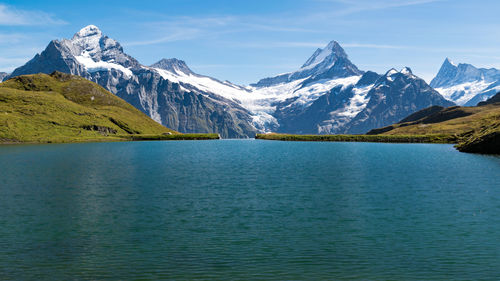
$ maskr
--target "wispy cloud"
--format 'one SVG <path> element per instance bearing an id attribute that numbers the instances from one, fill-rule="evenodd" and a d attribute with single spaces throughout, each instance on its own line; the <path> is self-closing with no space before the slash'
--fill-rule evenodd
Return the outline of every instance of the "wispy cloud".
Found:
<path id="1" fill-rule="evenodd" d="M 194 28 L 181 28 L 168 32 L 170 34 L 154 39 L 147 39 L 140 41 L 125 42 L 123 45 L 126 46 L 136 46 L 151 45 L 163 43 L 195 39 L 200 35 L 202 31 Z"/>
<path id="2" fill-rule="evenodd" d="M 250 48 L 322 48 L 326 46 L 329 42 L 306 42 L 308 41 L 301 42 L 288 42 L 284 41 L 282 42 L 244 42 L 234 43 L 230 46 Z M 347 48 L 355 48 L 378 49 L 408 49 L 413 48 L 408 46 L 394 45 L 381 44 L 365 43 L 344 43 L 340 42 L 340 46 Z M 225 43 L 226 46 L 230 43 Z"/>
<path id="3" fill-rule="evenodd" d="M 218 36 L 237 33 L 240 34 L 252 32 L 298 33 L 319 33 L 323 31 L 295 26 L 288 21 L 284 21 L 277 19 L 272 19 L 255 16 L 245 16 L 224 15 L 220 16 L 193 17 L 189 16 L 170 17 L 160 21 L 144 22 L 140 23 L 144 30 L 148 30 L 148 33 L 153 35 L 157 38 L 138 40 L 139 41 L 126 42 L 122 45 L 127 46 L 150 45 L 176 41 L 183 41 L 204 38 L 213 39 Z"/>
<path id="4" fill-rule="evenodd" d="M 359 48 L 378 49 L 406 49 L 410 48 L 408 46 L 390 45 L 380 44 L 360 43 L 347 43 L 343 44 L 340 44 L 344 47 L 351 48 Z"/>
<path id="5" fill-rule="evenodd" d="M 0 25 L 8 25 L 12 26 L 19 25 L 47 25 L 62 24 L 66 24 L 66 22 L 60 19 L 55 18 L 53 15 L 40 11 L 32 11 L 17 9 L 11 6 L 0 4 Z"/>
<path id="6" fill-rule="evenodd" d="M 0 45 L 6 45 L 6 44 L 10 45 L 13 43 L 18 43 L 27 37 L 23 34 L 14 33 L 12 34 L 4 34 L 0 33 Z"/>
<path id="7" fill-rule="evenodd" d="M 252 49 L 253 48 L 257 49 L 278 48 L 316 48 L 323 47 L 327 44 L 318 42 L 232 42 L 223 43 L 225 46 L 229 46 L 241 48 L 248 48 Z"/>
<path id="8" fill-rule="evenodd" d="M 366 11 L 381 10 L 393 8 L 412 6 L 419 5 L 427 4 L 437 2 L 446 1 L 444 0 L 318 0 L 324 2 L 329 2 L 338 3 L 344 5 L 344 7 L 337 10 L 332 13 L 339 15 L 347 15 Z"/>
<path id="9" fill-rule="evenodd" d="M 167 20 L 160 21 L 144 22 L 141 23 L 144 29 L 149 31 L 148 34 L 154 34 L 155 38 L 146 39 L 128 42 L 124 42 L 123 46 L 136 46 L 160 44 L 160 43 L 180 41 L 191 40 L 212 35 L 217 32 L 225 31 L 230 22 L 234 20 L 232 16 L 210 17 L 204 17 L 198 18 L 186 16 L 180 17 L 172 17 Z"/>

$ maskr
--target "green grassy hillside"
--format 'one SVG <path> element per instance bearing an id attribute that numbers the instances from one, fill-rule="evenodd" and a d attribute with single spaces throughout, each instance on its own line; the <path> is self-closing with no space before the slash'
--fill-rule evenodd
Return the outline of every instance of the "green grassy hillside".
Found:
<path id="1" fill-rule="evenodd" d="M 287 141 L 318 141 L 341 142 L 379 142 L 402 143 L 452 143 L 457 140 L 447 135 L 301 135 L 283 134 L 269 133 L 267 134 L 257 134 L 255 139 Z"/>
<path id="2" fill-rule="evenodd" d="M 81 77 L 56 72 L 50 75 L 42 74 L 20 76 L 11 79 L 0 84 L 0 143 L 35 142 L 68 142 L 125 140 L 164 139 L 217 138 L 217 135 L 184 135 L 169 129 L 159 124 L 140 111 L 100 86 Z"/>
<path id="3" fill-rule="evenodd" d="M 414 115 L 421 118 L 406 118 L 407 122 L 403 121 L 386 127 L 370 131 L 369 134 L 383 136 L 414 135 L 434 135 L 439 134 L 455 138 L 457 143 L 457 149 L 464 152 L 489 153 L 500 154 L 500 102 L 496 102 L 498 95 L 489 101 L 483 103 L 479 106 L 471 107 L 454 107 L 444 108 L 437 111 L 431 111 L 426 115 L 418 112 Z"/>
<path id="4" fill-rule="evenodd" d="M 500 120 L 500 105 L 496 104 L 472 107 L 458 107 L 458 106 L 446 108 L 414 121 L 398 123 L 383 128 L 371 130 L 368 134 L 397 135 L 422 135 L 439 134 L 463 136 L 482 128 L 491 126 Z"/>

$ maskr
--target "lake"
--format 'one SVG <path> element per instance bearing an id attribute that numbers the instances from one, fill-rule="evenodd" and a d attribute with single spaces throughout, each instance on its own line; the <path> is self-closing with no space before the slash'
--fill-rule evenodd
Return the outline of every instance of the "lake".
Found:
<path id="1" fill-rule="evenodd" d="M 184 279 L 349 280 L 498 280 L 500 276 L 500 157 L 458 153 L 452 145 L 422 144 L 288 142 L 248 140 L 138 142 L 0 146 L 0 279 L 66 280 L 71 279 Z"/>

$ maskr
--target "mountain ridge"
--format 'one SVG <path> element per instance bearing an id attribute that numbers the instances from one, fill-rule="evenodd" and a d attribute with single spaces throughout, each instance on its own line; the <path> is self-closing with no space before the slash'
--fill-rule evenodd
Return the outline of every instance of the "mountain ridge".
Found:
<path id="1" fill-rule="evenodd" d="M 225 138 L 239 138 L 252 137 L 258 132 L 313 133 L 361 133 L 374 127 L 388 125 L 413 112 L 431 105 L 448 106 L 452 104 L 430 88 L 424 81 L 414 75 L 408 67 L 398 71 L 393 69 L 382 75 L 370 71 L 366 72 L 358 69 L 350 60 L 338 42 L 332 41 L 323 48 L 315 51 L 297 71 L 264 79 L 250 86 L 244 87 L 193 72 L 184 61 L 174 58 L 161 60 L 149 66 L 143 65 L 126 53 L 118 42 L 106 36 L 94 25 L 83 28 L 70 39 L 52 40 L 46 49 L 23 66 L 16 69 L 11 76 L 41 72 L 48 73 L 56 70 L 81 76 L 97 83 L 128 102 L 148 115 L 155 121 L 181 132 L 219 133 Z"/>
<path id="2" fill-rule="evenodd" d="M 448 58 L 446 58 L 437 74 L 431 81 L 430 86 L 434 88 L 446 98 L 460 105 L 469 106 L 475 106 L 480 102 L 486 100 L 500 91 L 500 70 L 493 68 L 477 68 L 470 64 L 463 63 L 455 64 Z"/>
<path id="3" fill-rule="evenodd" d="M 126 54 L 119 43 L 103 34 L 96 26 L 90 25 L 82 29 L 74 35 L 72 39 L 52 40 L 44 51 L 36 56 L 24 65 L 14 70 L 10 77 L 26 74 L 41 73 L 49 74 L 55 71 L 59 71 L 81 76 L 99 84 L 139 109 L 156 121 L 173 129 L 186 133 L 220 133 L 224 138 L 239 137 L 252 137 L 257 131 L 251 123 L 250 113 L 233 100 L 229 100 L 222 96 L 192 87 L 183 87 L 180 82 L 169 78 L 176 74 L 165 71 L 161 72 L 154 68 L 144 66 L 132 57 Z"/>

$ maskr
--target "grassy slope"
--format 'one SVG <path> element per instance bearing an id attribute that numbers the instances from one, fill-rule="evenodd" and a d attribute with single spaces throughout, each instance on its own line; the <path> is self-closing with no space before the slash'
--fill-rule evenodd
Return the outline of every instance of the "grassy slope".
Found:
<path id="1" fill-rule="evenodd" d="M 412 122 L 392 125 L 392 129 L 382 134 L 385 135 L 413 134 L 426 135 L 440 133 L 457 137 L 457 150 L 465 152 L 500 154 L 500 103 L 493 104 L 473 107 L 460 107 L 444 110 L 441 115 L 443 116 L 455 114 L 459 111 L 459 116 L 464 113 L 469 115 L 438 122 L 429 123 L 430 120 L 423 119 Z M 437 119 L 430 116 L 428 119 Z"/>
<path id="2" fill-rule="evenodd" d="M 412 122 L 391 125 L 389 131 L 382 133 L 382 135 L 399 135 L 403 134 L 412 135 L 423 135 L 436 134 L 455 135 L 461 137 L 483 128 L 492 126 L 500 121 L 500 105 L 486 105 L 488 106 L 474 107 L 457 107 L 448 111 L 447 114 L 450 115 L 460 112 L 469 115 L 439 122 L 441 120 L 432 120 L 433 122 L 423 120 L 419 120 Z"/>
<path id="3" fill-rule="evenodd" d="M 366 135 L 302 135 L 280 134 L 270 133 L 272 134 L 260 134 L 256 135 L 256 139 L 291 141 L 319 141 L 354 142 L 381 142 L 404 143 L 448 143 L 456 141 L 452 136 L 442 135 Z"/>
<path id="4" fill-rule="evenodd" d="M 157 123 L 140 111 L 116 96 L 110 93 L 100 86 L 83 78 L 60 73 L 55 73 L 51 75 L 39 74 L 22 76 L 11 79 L 0 84 L 0 142 L 63 142 L 156 139 L 189 139 L 193 136 L 195 138 L 215 138 L 217 135 L 184 135 L 169 129 Z"/>

